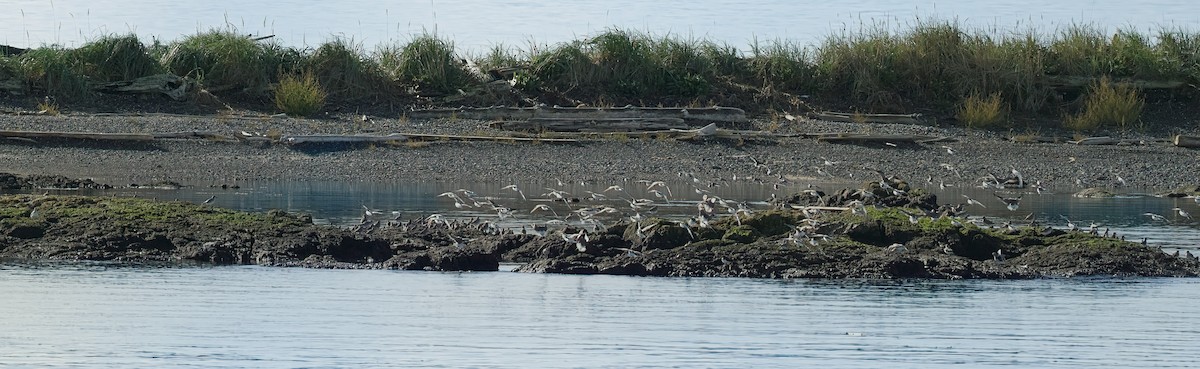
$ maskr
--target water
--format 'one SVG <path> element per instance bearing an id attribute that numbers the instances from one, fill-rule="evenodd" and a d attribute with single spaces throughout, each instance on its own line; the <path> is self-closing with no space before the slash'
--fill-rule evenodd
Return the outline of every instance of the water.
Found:
<path id="1" fill-rule="evenodd" d="M 126 268 L 89 264 L 53 264 L 37 266 L 0 266 L 0 367 L 358 367 L 789 367 L 819 363 L 826 368 L 990 366 L 1021 367 L 1194 367 L 1199 364 L 1200 326 L 1186 323 L 1193 303 L 1200 295 L 1200 281 L 1189 279 L 982 281 L 779 281 L 770 280 L 546 275 L 510 273 L 454 273 L 322 270 L 251 267 L 185 268 Z"/>
<path id="2" fill-rule="evenodd" d="M 1111 29 L 1125 27 L 1143 31 L 1165 27 L 1200 28 L 1200 2 L 1188 0 L 1143 1 L 1134 6 L 1124 2 L 1081 0 L 1049 1 L 1025 0 L 1001 0 L 984 2 L 855 0 L 851 1 L 682 1 L 486 0 L 414 0 L 383 2 L 360 0 L 303 1 L 285 0 L 266 2 L 223 0 L 163 2 L 159 1 L 111 0 L 102 2 L 75 0 L 6 0 L 0 18 L 0 44 L 27 47 L 49 44 L 75 46 L 104 34 L 136 32 L 144 41 L 154 38 L 164 41 L 216 27 L 233 26 L 245 34 L 274 35 L 286 46 L 315 46 L 335 35 L 350 37 L 370 48 L 427 31 L 446 36 L 466 51 L 481 52 L 498 43 L 525 48 L 530 41 L 543 44 L 573 40 L 614 26 L 663 34 L 712 39 L 743 47 L 755 40 L 789 39 L 813 44 L 828 35 L 880 24 L 893 28 L 904 28 L 920 19 L 954 19 L 972 27 L 1049 31 L 1073 23 L 1088 23 Z"/>

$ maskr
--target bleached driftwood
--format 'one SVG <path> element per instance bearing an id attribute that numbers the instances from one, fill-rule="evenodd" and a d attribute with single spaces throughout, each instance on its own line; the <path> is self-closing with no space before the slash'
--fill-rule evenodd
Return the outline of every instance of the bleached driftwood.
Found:
<path id="1" fill-rule="evenodd" d="M 552 138 L 509 137 L 503 136 L 480 136 L 460 135 L 426 134 L 394 133 L 386 135 L 287 135 L 281 137 L 279 141 L 289 145 L 321 143 L 360 143 L 383 142 L 401 142 L 414 139 L 431 140 L 463 140 L 486 141 L 547 142 L 579 142 L 575 139 Z"/>
<path id="2" fill-rule="evenodd" d="M 71 139 L 113 140 L 140 141 L 149 141 L 155 139 L 154 135 L 150 134 L 128 133 L 109 133 L 87 132 L 62 132 L 40 131 L 0 131 L 0 137 L 13 138 L 48 138 Z"/>
<path id="3" fill-rule="evenodd" d="M 1172 141 L 1173 145 L 1178 147 L 1193 148 L 1200 148 L 1200 137 L 1194 136 L 1176 135 Z"/>
<path id="4" fill-rule="evenodd" d="M 1120 141 L 1107 136 L 1103 136 L 1101 137 L 1092 137 L 1084 138 L 1079 140 L 1069 141 L 1067 142 L 1079 145 L 1113 145 L 1118 143 Z"/>
<path id="5" fill-rule="evenodd" d="M 824 134 L 817 137 L 817 141 L 841 143 L 929 143 L 945 141 L 949 141 L 953 139 L 947 137 L 920 135 L 908 135 L 866 134 L 844 133 L 838 133 L 834 134 Z"/>
<path id="6" fill-rule="evenodd" d="M 899 124 L 908 124 L 919 125 L 926 124 L 920 118 L 920 114 L 868 114 L 856 113 L 834 112 L 810 112 L 809 117 L 813 119 L 841 122 L 866 123 Z"/>
<path id="7" fill-rule="evenodd" d="M 685 108 L 636 107 L 632 106 L 612 108 L 580 107 L 531 107 L 527 108 L 496 106 L 497 107 L 417 110 L 407 113 L 407 117 L 419 119 L 447 118 L 452 117 L 482 120 L 527 120 L 537 118 L 554 118 L 582 120 L 587 119 L 632 119 L 675 118 L 687 121 L 744 123 L 748 121 L 744 110 L 730 107 Z"/>
<path id="8" fill-rule="evenodd" d="M 585 132 L 625 132 L 658 130 L 685 129 L 690 128 L 682 119 L 676 118 L 561 118 L 532 118 L 527 120 L 491 122 L 489 125 L 495 128 L 520 131 Z"/>
<path id="9" fill-rule="evenodd" d="M 194 88 L 195 84 L 188 80 L 172 74 L 158 74 L 127 81 L 123 81 L 108 83 L 96 86 L 93 89 L 100 92 L 107 93 L 140 94 L 151 94 L 153 95 L 162 94 L 174 100 L 179 101 L 187 100 Z"/>

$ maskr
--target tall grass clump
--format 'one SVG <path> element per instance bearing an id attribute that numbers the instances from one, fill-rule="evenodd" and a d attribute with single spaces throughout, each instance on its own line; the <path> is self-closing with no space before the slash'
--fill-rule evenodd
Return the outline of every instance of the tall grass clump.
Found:
<path id="1" fill-rule="evenodd" d="M 213 30 L 208 32 L 187 37 L 172 44 L 162 58 L 161 63 L 172 73 L 193 78 L 201 82 L 210 91 L 240 90 L 252 96 L 265 94 L 277 75 L 294 71 L 299 60 L 299 53 L 273 44 L 253 40 L 232 30 Z"/>
<path id="2" fill-rule="evenodd" d="M 150 56 L 146 47 L 134 34 L 120 36 L 105 36 L 85 44 L 72 52 L 77 54 L 80 71 L 93 81 L 102 82 L 124 81 L 161 73 L 165 70 L 158 61 Z"/>
<path id="3" fill-rule="evenodd" d="M 903 70 L 898 68 L 901 40 L 883 29 L 877 28 L 873 30 L 830 36 L 815 51 L 815 65 L 819 89 L 826 94 L 845 97 L 852 104 L 866 108 L 873 109 L 898 105 L 900 95 L 896 93 L 903 78 L 900 74 Z"/>
<path id="4" fill-rule="evenodd" d="M 1090 86 L 1084 100 L 1082 109 L 1077 115 L 1068 117 L 1064 124 L 1067 128 L 1079 131 L 1088 131 L 1109 126 L 1115 126 L 1121 129 L 1125 129 L 1138 119 L 1144 106 L 1144 101 L 1135 88 L 1125 85 L 1113 84 L 1106 76 Z"/>
<path id="5" fill-rule="evenodd" d="M 7 92 L 17 94 L 23 94 L 27 86 L 19 65 L 14 58 L 0 55 L 0 92 Z"/>
<path id="6" fill-rule="evenodd" d="M 402 83 L 414 85 L 418 90 L 426 93 L 453 94 L 460 90 L 467 90 L 479 82 L 473 74 L 467 70 L 464 62 L 456 54 L 453 43 L 431 34 L 423 34 L 414 38 L 402 46 L 388 46 L 379 50 L 378 56 L 380 64 L 384 71 Z"/>
<path id="7" fill-rule="evenodd" d="M 994 127 L 1004 122 L 1005 118 L 1005 110 L 1000 92 L 996 92 L 984 97 L 978 94 L 972 94 L 965 99 L 960 105 L 956 115 L 957 119 L 972 128 L 989 128 Z"/>
<path id="8" fill-rule="evenodd" d="M 274 100 L 277 107 L 286 114 L 296 116 L 309 116 L 318 112 L 324 106 L 326 99 L 326 94 L 314 74 L 306 71 L 302 76 L 288 75 L 283 75 L 275 92 Z"/>
<path id="9" fill-rule="evenodd" d="M 815 75 L 815 69 L 808 49 L 792 43 L 776 40 L 763 45 L 755 41 L 751 46 L 751 51 L 747 63 L 754 82 L 762 86 L 792 91 L 807 89 L 813 87 Z"/>
<path id="10" fill-rule="evenodd" d="M 91 95 L 87 78 L 79 66 L 78 55 L 70 50 L 55 46 L 46 46 L 27 51 L 15 58 L 31 90 L 43 92 L 48 95 L 67 100 L 84 99 Z"/>
<path id="11" fill-rule="evenodd" d="M 617 29 L 612 29 L 585 40 L 561 44 L 541 52 L 532 53 L 528 76 L 517 84 L 528 91 L 548 90 L 583 98 L 607 97 L 619 100 L 635 100 L 660 97 L 695 97 L 709 92 L 716 77 L 724 71 L 739 67 L 734 58 L 736 50 L 708 42 L 670 37 L 655 38 L 645 34 Z"/>
<path id="12" fill-rule="evenodd" d="M 1157 37 L 1156 47 L 1164 58 L 1165 67 L 1180 71 L 1185 81 L 1200 82 L 1200 33 L 1190 33 L 1180 30 L 1161 30 Z"/>
<path id="13" fill-rule="evenodd" d="M 1049 52 L 1048 73 L 1071 76 L 1130 78 L 1150 80 L 1174 79 L 1181 76 L 1179 68 L 1172 68 L 1169 61 L 1146 36 L 1134 31 L 1126 30 L 1119 30 L 1110 37 L 1100 28 L 1086 25 L 1073 25 L 1064 29 L 1050 41 Z"/>
<path id="14" fill-rule="evenodd" d="M 487 52 L 473 59 L 475 63 L 482 72 L 495 69 L 519 66 L 527 63 L 522 58 L 518 50 L 516 50 L 503 44 L 495 44 Z"/>
<path id="15" fill-rule="evenodd" d="M 1024 112 L 1035 112 L 1044 108 L 1053 91 L 1046 82 L 1045 64 L 1046 52 L 1034 33 L 1021 35 L 1003 36 L 998 39 L 988 34 L 974 34 L 967 40 L 965 61 L 959 74 L 963 76 L 960 88 L 967 89 L 978 95 L 998 93 L 1014 104 L 1013 108 Z"/>
<path id="16" fill-rule="evenodd" d="M 337 38 L 319 46 L 313 53 L 303 60 L 304 69 L 312 72 L 318 82 L 328 94 L 328 98 L 342 100 L 356 100 L 381 97 L 387 94 L 391 85 L 376 62 L 366 56 L 359 45 L 342 38 Z"/>

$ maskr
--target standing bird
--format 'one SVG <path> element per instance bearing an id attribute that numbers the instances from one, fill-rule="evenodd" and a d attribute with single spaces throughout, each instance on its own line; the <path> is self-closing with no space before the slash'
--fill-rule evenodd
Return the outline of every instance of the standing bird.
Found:
<path id="1" fill-rule="evenodd" d="M 1180 208 L 1176 207 L 1176 208 L 1171 209 L 1176 211 L 1179 216 L 1186 218 L 1190 220 L 1192 219 L 1189 213 L 1188 213 L 1184 210 Z"/>

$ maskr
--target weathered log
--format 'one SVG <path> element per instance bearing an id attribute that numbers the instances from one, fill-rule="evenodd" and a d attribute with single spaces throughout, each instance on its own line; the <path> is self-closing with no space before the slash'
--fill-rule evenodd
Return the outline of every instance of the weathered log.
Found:
<path id="1" fill-rule="evenodd" d="M 860 123 L 902 124 L 922 125 L 925 124 L 920 118 L 920 114 L 867 114 L 855 113 L 833 112 L 812 112 L 808 114 L 810 118 L 829 121 Z"/>
<path id="2" fill-rule="evenodd" d="M 1173 140 L 1173 144 L 1178 147 L 1193 148 L 1200 148 L 1200 137 L 1194 136 L 1176 135 Z"/>
<path id="3" fill-rule="evenodd" d="M 407 141 L 415 138 L 424 139 L 467 140 L 534 142 L 579 142 L 574 139 L 552 138 L 535 138 L 519 137 L 452 135 L 434 134 L 393 133 L 385 136 L 373 135 L 286 135 L 281 137 L 280 141 L 289 145 L 321 143 L 361 143 L 380 142 Z"/>
<path id="4" fill-rule="evenodd" d="M 1142 80 L 1123 78 L 1121 79 L 1112 79 L 1110 83 L 1120 86 L 1126 86 L 1141 90 L 1150 89 L 1174 89 L 1182 87 L 1186 85 L 1186 81 L 1162 80 Z M 1098 83 L 1101 78 L 1080 76 L 1051 76 L 1047 78 L 1048 83 L 1052 88 L 1061 89 L 1067 88 L 1071 89 L 1088 87 Z"/>
<path id="5" fill-rule="evenodd" d="M 111 140 L 146 141 L 154 140 L 156 138 L 151 134 L 127 133 L 109 133 L 87 132 L 60 132 L 38 131 L 0 131 L 0 137 L 15 138 L 51 138 L 74 139 Z"/>
<path id="6" fill-rule="evenodd" d="M 1100 137 L 1092 137 L 1084 138 L 1079 140 L 1069 141 L 1067 142 L 1079 145 L 1114 145 L 1120 142 L 1120 141 L 1107 136 L 1102 136 Z"/>
<path id="7" fill-rule="evenodd" d="M 686 129 L 690 127 L 681 118 L 603 118 L 599 119 L 559 118 L 533 118 L 522 121 L 506 121 L 494 122 L 489 125 L 497 128 L 520 131 L 585 132 L 623 132 L 680 129 Z"/>
<path id="8" fill-rule="evenodd" d="M 535 107 L 527 108 L 496 106 L 497 107 L 418 110 L 407 113 L 407 117 L 421 119 L 446 118 L 452 117 L 482 120 L 527 120 L 537 118 L 590 119 L 635 119 L 676 118 L 691 122 L 722 122 L 741 123 L 749 121 L 744 110 L 730 107 L 684 108 L 635 107 L 631 106 L 614 108 L 576 107 Z"/>
<path id="9" fill-rule="evenodd" d="M 107 93 L 138 94 L 150 94 L 154 95 L 161 94 L 165 95 L 174 100 L 181 101 L 188 99 L 191 93 L 194 89 L 195 84 L 188 80 L 172 74 L 158 74 L 127 81 L 122 81 L 103 84 L 93 87 L 96 91 Z"/>
<path id="10" fill-rule="evenodd" d="M 887 135 L 836 133 L 838 134 L 828 134 L 817 136 L 817 141 L 840 143 L 844 142 L 849 143 L 866 143 L 870 142 L 883 143 L 925 143 L 951 140 L 949 138 L 937 136 L 915 135 Z"/>

